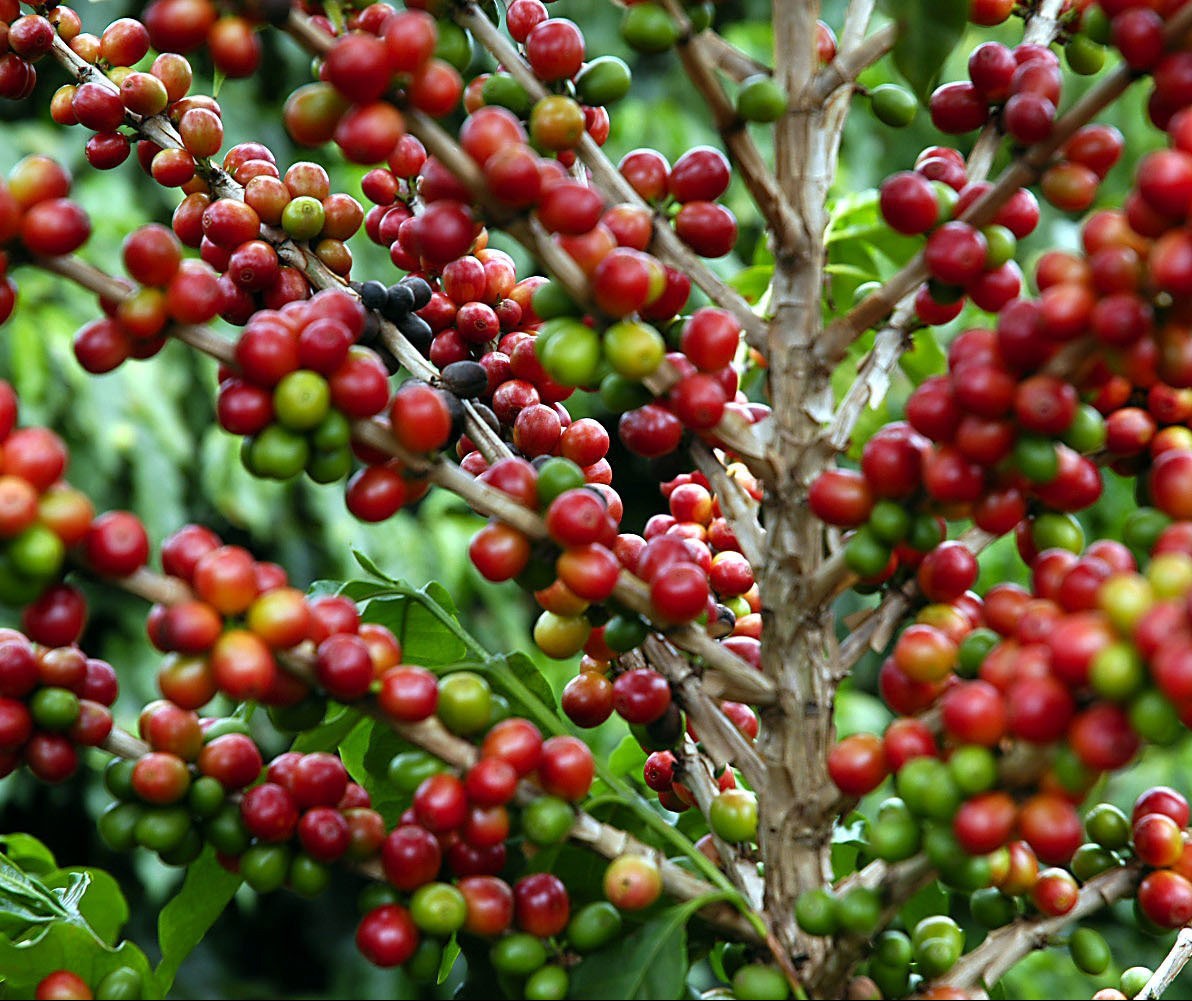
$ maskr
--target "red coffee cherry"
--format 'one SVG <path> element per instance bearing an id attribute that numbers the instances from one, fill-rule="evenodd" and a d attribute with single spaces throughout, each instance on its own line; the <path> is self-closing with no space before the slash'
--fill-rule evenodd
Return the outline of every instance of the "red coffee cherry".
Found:
<path id="1" fill-rule="evenodd" d="M 357 947 L 368 960 L 378 966 L 385 967 L 400 966 L 413 956 L 418 947 L 420 935 L 408 911 L 398 904 L 389 904 L 374 909 L 365 915 L 357 929 L 356 936 Z"/>

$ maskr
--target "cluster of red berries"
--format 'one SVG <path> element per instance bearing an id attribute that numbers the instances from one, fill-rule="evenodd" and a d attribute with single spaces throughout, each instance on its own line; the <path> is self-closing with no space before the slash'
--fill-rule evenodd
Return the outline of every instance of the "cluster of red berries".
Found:
<path id="1" fill-rule="evenodd" d="M 66 445 L 47 427 L 17 427 L 18 401 L 9 383 L 0 382 L 0 460 L 4 469 L 0 481 L 0 554 L 3 558 L 3 571 L 0 575 L 0 602 L 23 608 L 23 628 L 35 642 L 61 648 L 77 642 L 85 625 L 86 601 L 75 587 L 60 582 L 70 549 L 94 571 L 114 577 L 126 577 L 145 565 L 150 550 L 142 522 L 130 512 L 114 511 L 97 516 L 89 498 L 63 480 L 69 459 Z"/>
<path id="2" fill-rule="evenodd" d="M 223 169 L 244 186 L 243 198 L 224 197 L 215 199 L 201 191 L 191 193 L 174 212 L 173 229 L 185 245 L 199 249 L 203 260 L 225 276 L 218 299 L 220 315 L 237 325 L 245 323 L 258 303 L 272 309 L 309 295 L 307 280 L 301 271 L 281 264 L 273 244 L 262 238 L 262 226 L 281 227 L 281 237 L 310 242 L 311 252 L 331 271 L 345 277 L 350 271 L 353 258 L 345 243 L 363 224 L 363 208 L 347 194 L 331 192 L 329 178 L 323 167 L 303 160 L 291 165 L 282 177 L 271 150 L 259 143 L 249 142 L 232 147 L 223 158 Z"/>
<path id="3" fill-rule="evenodd" d="M 0 777 L 7 776 L 23 764 L 40 780 L 53 783 L 64 781 L 76 772 L 79 761 L 78 747 L 97 747 L 105 741 L 114 725 L 110 708 L 118 695 L 117 676 L 108 662 L 89 658 L 75 647 L 43 647 L 13 629 L 0 630 Z"/>
<path id="4" fill-rule="evenodd" d="M 76 358 L 86 371 L 96 374 L 112 371 L 129 358 L 144 359 L 156 354 L 165 346 L 170 322 L 198 322 L 211 318 L 209 314 L 214 278 L 208 267 L 200 262 L 183 261 L 180 243 L 169 229 L 158 224 L 149 224 L 130 233 L 123 243 L 123 257 L 127 273 L 141 285 L 118 302 L 101 299 L 101 305 L 107 315 L 84 325 L 75 335 L 73 347 Z"/>
<path id="5" fill-rule="evenodd" d="M 126 17 L 110 24 L 92 46 L 82 34 L 70 43 L 86 62 L 103 63 L 106 69 L 85 82 L 60 86 L 50 102 L 51 117 L 61 126 L 81 125 L 93 133 L 84 147 L 88 163 L 97 169 L 114 169 L 128 158 L 132 145 L 127 134 L 119 130 L 133 121 L 128 115 L 147 117 L 178 111 L 194 78 L 187 59 L 171 52 L 157 57 L 149 71 L 136 71 L 131 68 L 146 56 L 150 47 L 149 33 L 141 22 Z M 195 177 L 195 158 L 186 148 L 163 152 L 152 144 L 137 147 L 142 164 L 164 186 L 182 186 Z M 188 133 L 211 112 L 205 110 L 187 120 Z M 216 116 L 218 138 L 222 141 L 222 129 Z"/>
<path id="6" fill-rule="evenodd" d="M 546 939 L 563 934 L 570 920 L 570 897 L 562 881 L 547 872 L 524 876 L 511 886 L 501 878 L 512 824 L 508 809 L 523 780 L 534 778 L 545 794 L 533 799 L 521 812 L 522 833 L 532 844 L 547 845 L 566 839 L 575 815 L 568 803 L 584 797 L 592 781 L 594 766 L 589 748 L 572 736 L 545 739 L 529 721 L 517 717 L 500 720 L 483 735 L 478 758 L 462 778 L 442 770 L 432 757 L 410 751 L 396 756 L 389 772 L 400 788 L 412 791 L 412 804 L 380 847 L 382 870 L 388 883 L 401 894 L 410 894 L 405 906 L 396 898 L 368 911 L 358 929 L 357 944 L 368 958 L 382 967 L 404 964 L 414 956 L 421 935 L 448 936 L 460 929 L 485 938 L 499 937 L 515 925 L 525 938 Z M 476 708 L 446 689 L 443 698 L 454 703 L 450 716 Z M 544 954 L 520 975 L 527 976 L 546 960 Z M 445 871 L 457 883 L 437 882 Z M 484 721 L 472 731 L 486 729 Z"/>
<path id="7" fill-rule="evenodd" d="M 480 474 L 479 480 L 511 497 L 532 510 L 543 510 L 549 539 L 563 550 L 553 562 L 535 559 L 534 547 L 527 535 L 495 519 L 474 536 L 469 548 L 470 558 L 481 574 L 491 581 L 503 581 L 517 578 L 533 590 L 544 610 L 535 628 L 535 641 L 549 655 L 563 658 L 576 653 L 588 640 L 591 628 L 584 615 L 590 604 L 605 601 L 616 584 L 620 563 L 613 550 L 623 509 L 619 495 L 605 482 L 585 480 L 585 469 L 561 454 L 536 465 L 517 456 L 500 460 Z M 602 448 L 608 439 L 592 429 L 592 436 Z M 579 432 L 588 430 L 577 428 L 576 448 L 586 447 Z"/>
<path id="8" fill-rule="evenodd" d="M 391 632 L 381 625 L 361 623 L 355 605 L 345 599 L 330 595 L 312 600 L 288 584 L 284 569 L 274 564 L 257 561 L 242 547 L 223 545 L 213 531 L 191 524 L 170 536 L 162 545 L 162 565 L 165 572 L 186 582 L 194 590 L 194 599 L 153 607 L 146 626 L 154 647 L 168 653 L 157 678 L 162 694 L 188 711 L 202 707 L 222 691 L 238 701 L 253 699 L 277 707 L 299 707 L 309 693 L 309 687 L 278 667 L 279 653 L 309 642 L 316 646 L 315 676 L 320 686 L 336 697 L 357 699 L 367 692 L 374 678 L 401 661 L 401 646 Z"/>
<path id="9" fill-rule="evenodd" d="M 81 32 L 81 22 L 76 12 L 66 7 L 58 7 L 41 14 L 21 15 L 19 0 L 5 0 L 0 5 L 0 98 L 19 100 L 29 97 L 37 83 L 38 75 L 35 65 L 49 53 L 57 32 L 66 43 L 72 43 Z"/>
<path id="10" fill-rule="evenodd" d="M 989 120 L 991 110 L 1000 109 L 1000 128 L 1020 145 L 1030 145 L 1042 141 L 1050 135 L 1059 104 L 1062 82 L 1058 57 L 1046 46 L 1024 43 L 1011 49 L 997 42 L 985 42 L 974 50 L 968 62 L 969 83 L 956 82 L 942 85 L 932 93 L 929 105 L 933 124 L 945 134 L 963 134 L 979 128 Z"/>
<path id="11" fill-rule="evenodd" d="M 320 82 L 303 86 L 290 95 L 283 117 L 290 135 L 300 144 L 317 147 L 333 139 L 349 161 L 372 165 L 389 159 L 404 134 L 405 124 L 401 112 L 386 96 L 393 92 L 403 101 L 433 117 L 444 117 L 458 106 L 464 87 L 458 70 L 435 54 L 439 33 L 434 19 L 420 9 L 397 12 L 387 4 L 372 4 L 353 14 L 318 69 Z M 329 19 L 317 16 L 312 23 L 333 37 L 336 33 Z"/>
<path id="12" fill-rule="evenodd" d="M 713 147 L 699 146 L 685 152 L 672 167 L 658 151 L 647 149 L 633 150 L 623 157 L 617 167 L 641 199 L 651 206 L 675 206 L 672 223 L 678 236 L 699 255 L 712 258 L 723 256 L 731 251 L 736 242 L 737 222 L 731 211 L 717 202 L 727 189 L 731 178 L 731 169 L 724 155 Z"/>
<path id="13" fill-rule="evenodd" d="M 672 513 L 652 516 L 641 535 L 619 534 L 611 552 L 621 566 L 651 584 L 651 599 L 656 611 L 671 621 L 684 621 L 706 614 L 709 632 L 749 664 L 760 665 L 761 604 L 750 564 L 740 552 L 738 543 L 718 511 L 718 502 L 701 473 L 684 474 L 663 486 Z M 569 717 L 580 726 L 597 726 L 615 710 L 632 725 L 660 724 L 668 731 L 675 728 L 663 722 L 670 708 L 669 692 L 663 679 L 652 671 L 632 671 L 613 682 L 606 676 L 611 660 L 637 646 L 645 638 L 646 626 L 639 618 L 619 613 L 590 632 L 578 675 L 564 689 L 562 707 Z M 564 602 L 577 596 L 587 601 L 596 557 L 591 551 L 566 553 L 558 562 L 558 581 L 535 595 L 546 610 L 566 615 Z M 638 699 L 622 695 L 637 684 L 634 678 L 648 679 L 654 693 L 642 707 L 634 708 Z M 743 485 L 756 487 L 747 471 L 735 466 L 733 471 Z M 753 722 L 756 735 L 756 721 L 746 708 L 745 716 Z M 744 730 L 750 724 L 733 716 Z"/>
<path id="14" fill-rule="evenodd" d="M 512 75 L 503 71 L 475 76 L 464 92 L 464 109 L 473 115 L 483 107 L 503 108 L 525 121 L 535 146 L 555 154 L 563 167 L 570 167 L 575 161 L 574 149 L 586 133 L 600 146 L 609 136 L 610 119 L 604 105 L 617 101 L 627 93 L 631 82 L 628 68 L 620 59 L 605 56 L 585 61 L 585 40 L 581 29 L 568 19 L 550 17 L 544 4 L 537 0 L 514 1 L 508 13 L 507 28 L 514 42 L 518 44 L 532 73 L 553 92 L 535 101 Z M 531 162 L 522 157 L 520 165 L 509 159 L 492 168 L 499 187 L 513 182 L 514 190 L 523 186 L 515 181 Z M 524 208 L 535 200 L 525 201 L 525 191 L 516 191 L 520 197 L 510 200 Z"/>
<path id="15" fill-rule="evenodd" d="M 1192 855 L 1185 850 L 1188 843 L 1189 806 L 1185 797 L 1170 787 L 1155 787 L 1140 795 L 1134 805 L 1130 820 L 1129 845 L 1101 843 L 1103 847 L 1125 853 L 1131 849 L 1135 858 L 1151 869 L 1140 882 L 1137 893 L 1138 908 L 1147 920 L 1162 929 L 1180 928 L 1192 920 Z"/>
<path id="16" fill-rule="evenodd" d="M 142 11 L 142 19 L 153 46 L 158 51 L 184 54 L 203 48 L 209 53 L 217 71 L 228 77 L 240 78 L 252 75 L 261 64 L 261 44 L 256 32 L 260 20 L 279 17 L 284 21 L 290 5 L 265 2 L 255 5 L 245 5 L 245 10 L 239 13 L 223 12 L 210 0 L 155 0 Z"/>
<path id="17" fill-rule="evenodd" d="M 887 178 L 880 187 L 879 205 L 884 221 L 896 231 L 908 235 L 928 234 L 924 254 L 931 280 L 919 290 L 915 303 L 918 318 L 929 324 L 947 323 L 959 315 L 967 295 L 979 308 L 996 313 L 1021 292 L 1022 275 L 1014 259 L 1018 240 L 1032 233 L 1039 222 L 1039 206 L 1028 189 L 1020 189 L 999 209 L 992 223 L 980 230 L 959 220 L 959 216 L 990 189 L 986 182 L 969 184 L 963 157 L 952 147 L 936 146 L 925 149 L 917 158 L 914 170 L 896 173 Z"/>
<path id="18" fill-rule="evenodd" d="M 1187 721 L 1192 693 L 1186 599 L 1192 588 L 1192 533 L 1187 522 L 1170 523 L 1155 509 L 1143 509 L 1131 534 L 1148 540 L 1152 554 L 1144 575 L 1138 572 L 1131 553 L 1121 543 L 1099 540 L 1082 557 L 1063 549 L 1048 549 L 1033 559 L 1031 592 L 1011 584 L 996 585 L 982 601 L 969 594 L 927 606 L 900 636 L 878 679 L 883 700 L 900 716 L 881 737 L 860 733 L 844 738 L 829 755 L 829 773 L 841 791 L 850 796 L 867 795 L 893 773 L 899 799 L 884 802 L 871 834 L 869 851 L 891 862 L 924 849 L 952 884 L 972 891 L 991 884 L 1008 893 L 997 877 L 1007 846 L 1053 866 L 1069 866 L 1051 880 L 1066 891 L 1054 900 L 1034 887 L 1035 904 L 1046 913 L 1065 913 L 1075 902 L 1076 884 L 1120 862 L 1120 857 L 1085 846 L 1075 806 L 1101 774 L 1126 767 L 1145 741 L 1163 746 L 1177 739 Z M 1192 891 L 1182 864 L 1186 815 L 1140 801 L 1134 816 L 1134 855 L 1157 871 L 1146 876 L 1138 893 L 1142 915 L 1162 927 L 1177 927 L 1188 920 Z M 1116 834 L 1100 833 L 1092 814 L 1086 822 L 1092 840 L 1115 852 L 1132 838 L 1129 826 Z M 1021 802 L 1004 789 L 1007 783 L 1037 789 Z M 935 704 L 939 707 L 939 730 L 917 716 Z M 1178 794 L 1165 792 L 1163 802 L 1184 802 Z M 1037 749 L 1024 755 L 1016 748 L 1023 742 Z M 1156 812 L 1169 814 L 1164 820 L 1142 817 Z"/>
<path id="19" fill-rule="evenodd" d="M 304 896 L 315 896 L 331 881 L 330 865 L 341 860 L 360 862 L 376 857 L 385 839 L 385 825 L 380 813 L 371 808 L 371 797 L 362 787 L 351 781 L 343 764 L 334 754 L 286 752 L 269 763 L 264 782 L 249 788 L 238 802 L 245 847 L 232 858 L 224 858 L 225 864 L 235 868 L 257 892 L 269 892 L 285 884 Z"/>
<path id="20" fill-rule="evenodd" d="M 0 323 L 8 319 L 15 307 L 17 291 L 16 285 L 8 275 L 9 265 L 26 253 L 50 257 L 70 254 L 85 243 L 91 232 L 91 221 L 83 208 L 69 198 L 72 180 L 68 171 L 48 157 L 38 155 L 25 158 L 13 167 L 5 181 L 0 181 Z"/>

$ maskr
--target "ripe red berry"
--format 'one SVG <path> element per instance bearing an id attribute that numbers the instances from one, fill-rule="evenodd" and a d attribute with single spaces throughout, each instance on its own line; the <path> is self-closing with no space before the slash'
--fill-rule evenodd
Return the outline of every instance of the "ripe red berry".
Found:
<path id="1" fill-rule="evenodd" d="M 408 911 L 398 904 L 387 904 L 369 911 L 361 921 L 356 933 L 356 943 L 363 956 L 376 965 L 387 968 L 402 965 L 412 957 L 418 948 L 420 935 Z"/>
<path id="2" fill-rule="evenodd" d="M 877 788 L 886 777 L 887 768 L 882 741 L 872 734 L 855 734 L 837 743 L 829 753 L 828 769 L 831 779 L 844 794 L 852 796 L 861 796 Z"/>

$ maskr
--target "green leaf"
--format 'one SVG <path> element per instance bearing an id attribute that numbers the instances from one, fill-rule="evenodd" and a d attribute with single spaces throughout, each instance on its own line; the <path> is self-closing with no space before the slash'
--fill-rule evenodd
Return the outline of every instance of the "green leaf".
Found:
<path id="1" fill-rule="evenodd" d="M 387 727 L 364 718 L 340 744 L 340 755 L 352 779 L 364 787 L 372 799 L 372 807 L 382 814 L 387 827 L 392 827 L 408 803 L 388 779 L 388 766 L 394 755 L 410 749 L 411 745 Z"/>
<path id="2" fill-rule="evenodd" d="M 386 574 L 385 574 L 367 554 L 353 547 L 352 552 L 352 556 L 365 572 L 389 584 L 395 584 L 398 582 Z"/>
<path id="3" fill-rule="evenodd" d="M 448 942 L 444 945 L 436 980 L 437 984 L 442 985 L 450 975 L 453 968 L 461 953 L 456 934 L 453 933 Z"/>
<path id="4" fill-rule="evenodd" d="M 318 726 L 297 736 L 290 749 L 302 753 L 326 752 L 335 750 L 360 721 L 362 717 L 357 710 L 333 705 L 329 711 L 328 717 Z"/>
<path id="5" fill-rule="evenodd" d="M 939 78 L 944 63 L 961 38 L 967 25 L 969 6 L 968 2 L 961 2 L 941 4 L 932 0 L 887 0 L 884 7 L 898 25 L 899 33 L 892 53 L 894 65 L 919 98 L 926 103 Z"/>
<path id="6" fill-rule="evenodd" d="M 224 869 L 215 858 L 215 852 L 209 845 L 197 860 L 189 866 L 182 887 L 161 911 L 158 922 L 158 939 L 162 957 L 155 974 L 162 995 L 168 992 L 183 961 L 202 940 L 212 925 L 227 906 L 241 883 L 240 877 Z"/>
<path id="7" fill-rule="evenodd" d="M 867 827 L 867 820 L 860 812 L 854 811 L 847 816 L 832 830 L 831 859 L 834 877 L 839 878 L 855 870 L 860 851 L 867 845 L 866 831 Z"/>
<path id="8" fill-rule="evenodd" d="M 93 984 L 118 967 L 131 967 L 143 975 L 145 997 L 160 997 L 152 970 L 140 949 L 128 941 L 114 947 L 120 928 L 128 918 L 128 907 L 115 879 L 100 870 L 55 870 L 42 879 L 26 874 L 5 855 L 0 855 L 0 975 L 8 996 L 31 995 L 38 981 L 57 969 L 70 969 Z M 44 862 L 44 857 L 34 851 L 34 863 Z M 17 841 L 19 847 L 28 851 L 31 845 Z"/>
<path id="9" fill-rule="evenodd" d="M 131 968 L 141 974 L 143 985 L 142 998 L 158 998 L 163 995 L 157 988 L 153 972 L 145 955 L 135 944 L 125 941 L 117 948 L 108 947 L 97 939 L 89 929 L 63 920 L 48 926 L 34 938 L 17 943 L 0 937 L 0 971 L 8 996 L 32 996 L 36 984 L 50 973 L 60 969 L 71 969 L 90 984 L 96 984 L 109 973 L 120 968 Z"/>
<path id="10" fill-rule="evenodd" d="M 46 885 L 57 893 L 64 906 L 70 911 L 77 912 L 105 943 L 113 945 L 118 941 L 120 932 L 130 915 L 129 908 L 118 882 L 104 870 L 93 868 L 85 869 L 59 870 L 43 877 Z"/>
<path id="11" fill-rule="evenodd" d="M 636 738 L 627 734 L 609 756 L 609 769 L 614 775 L 640 777 L 647 757 L 646 753 L 641 747 Z"/>
<path id="12" fill-rule="evenodd" d="M 582 1001 L 586 999 L 618 998 L 636 1001 L 661 1001 L 684 997 L 688 966 L 686 926 L 697 909 L 724 895 L 714 894 L 670 907 L 626 937 L 584 959 L 573 972 L 569 997 Z"/>
<path id="13" fill-rule="evenodd" d="M 37 839 L 30 835 L 22 833 L 0 834 L 0 845 L 11 862 L 24 871 L 31 874 L 40 875 L 58 868 L 57 863 L 49 849 Z"/>
<path id="14" fill-rule="evenodd" d="M 372 597 L 363 606 L 361 614 L 363 621 L 384 625 L 391 630 L 401 643 L 404 661 L 432 669 L 456 663 L 468 655 L 467 645 L 444 623 L 442 616 L 448 614 L 442 608 L 432 608 L 425 603 L 402 595 Z"/>
<path id="15" fill-rule="evenodd" d="M 864 446 L 876 432 L 890 422 L 890 417 L 887 401 L 883 400 L 877 408 L 870 407 L 863 410 L 857 421 L 850 439 L 848 454 L 849 458 L 859 461 L 863 450 Z"/>
<path id="16" fill-rule="evenodd" d="M 770 285 L 774 270 L 773 265 L 755 265 L 745 269 L 729 280 L 728 284 L 734 288 L 751 304 L 756 303 L 762 296 Z"/>
<path id="17" fill-rule="evenodd" d="M 949 913 L 949 895 L 941 883 L 937 881 L 931 883 L 914 894 L 901 909 L 900 914 L 907 928 L 912 928 L 927 915 Z"/>
<path id="18" fill-rule="evenodd" d="M 899 359 L 899 365 L 916 386 L 930 377 L 942 373 L 946 368 L 946 355 L 932 328 L 922 328 L 913 334 L 913 345 L 911 350 L 904 352 Z"/>
<path id="19" fill-rule="evenodd" d="M 533 661 L 523 653 L 517 652 L 512 654 L 495 656 L 476 666 L 488 675 L 499 691 L 508 697 L 516 710 L 525 714 L 550 730 L 557 733 L 566 732 L 559 727 L 555 696 L 549 683 Z"/>
<path id="20" fill-rule="evenodd" d="M 35 913 L 39 913 L 51 917 L 68 917 L 69 913 L 56 895 L 51 892 L 39 881 L 29 876 L 4 855 L 0 855 L 0 911 L 13 906 L 19 901 Z"/>

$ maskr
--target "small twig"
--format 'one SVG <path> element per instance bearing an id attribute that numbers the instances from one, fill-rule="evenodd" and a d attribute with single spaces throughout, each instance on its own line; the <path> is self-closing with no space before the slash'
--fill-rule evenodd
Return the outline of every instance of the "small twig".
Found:
<path id="1" fill-rule="evenodd" d="M 770 705 L 776 700 L 773 682 L 709 636 L 703 628 L 692 623 L 667 628 L 664 623 L 657 626 L 660 632 L 675 645 L 702 658 L 706 667 L 703 677 L 703 685 L 708 694 L 714 697 L 748 702 L 756 706 Z M 648 618 L 653 616 L 648 586 L 638 578 L 622 570 L 613 596 L 628 608 Z"/>
<path id="2" fill-rule="evenodd" d="M 1180 930 L 1171 949 L 1139 993 L 1134 996 L 1138 1000 L 1159 998 L 1176 978 L 1192 957 L 1192 929 L 1184 927 Z"/>
<path id="3" fill-rule="evenodd" d="M 1060 20 L 1066 6 L 1065 0 L 1040 0 L 1028 16 L 1024 25 L 1023 44 L 1049 45 L 1059 36 L 1062 26 Z"/>
<path id="4" fill-rule="evenodd" d="M 709 28 L 699 34 L 715 67 L 737 83 L 741 82 L 749 77 L 761 74 L 772 75 L 772 68 L 749 55 L 730 43 L 721 35 Z"/>
<path id="5" fill-rule="evenodd" d="M 876 333 L 873 346 L 858 366 L 857 375 L 840 404 L 827 431 L 827 441 L 836 452 L 846 449 L 856 424 L 865 410 L 880 404 L 890 386 L 890 376 L 903 352 L 908 347 L 909 331 L 917 321 L 912 296 L 903 300 L 895 311 L 890 323 Z"/>
<path id="6" fill-rule="evenodd" d="M 846 10 L 844 22 L 839 38 L 839 51 L 847 51 L 853 49 L 861 45 L 877 5 L 875 0 L 850 0 Z"/>
<path id="7" fill-rule="evenodd" d="M 821 69 L 813 79 L 810 87 L 812 100 L 823 103 L 841 87 L 852 85 L 863 71 L 878 61 L 892 49 L 897 37 L 897 27 L 893 24 L 887 24 L 867 37 L 856 47 L 840 52 L 829 64 Z"/>
<path id="8" fill-rule="evenodd" d="M 690 452 L 698 468 L 708 479 L 719 501 L 722 513 L 741 547 L 742 554 L 747 558 L 752 566 L 760 566 L 763 557 L 765 532 L 759 521 L 759 506 L 735 478 L 729 475 L 720 457 L 704 442 L 694 439 L 690 446 Z"/>
<path id="9" fill-rule="evenodd" d="M 765 788 L 766 772 L 764 764 L 751 743 L 727 717 L 701 685 L 699 676 L 686 659 L 659 638 L 650 636 L 643 645 L 640 656 L 668 680 L 677 698 L 693 722 L 702 746 L 716 766 L 735 765 L 754 789 L 760 791 Z"/>
<path id="10" fill-rule="evenodd" d="M 837 678 L 844 678 L 868 648 L 878 652 L 885 648 L 905 613 L 920 596 L 917 584 L 912 580 L 902 586 L 889 591 L 862 621 L 853 626 L 848 637 L 841 645 L 834 672 Z M 998 537 L 974 527 L 962 534 L 958 540 L 977 555 Z"/>
<path id="11" fill-rule="evenodd" d="M 703 34 L 693 34 L 690 20 L 677 0 L 663 0 L 666 9 L 679 29 L 678 53 L 688 77 L 705 102 L 726 149 L 755 204 L 766 222 L 768 230 L 780 243 L 795 224 L 789 202 L 779 189 L 777 181 L 715 75 L 713 54 L 705 47 Z"/>
<path id="12" fill-rule="evenodd" d="M 990 119 L 983 127 L 966 160 L 966 171 L 969 183 L 977 183 L 985 180 L 988 176 L 1002 140 L 1003 134 L 996 119 Z"/>

